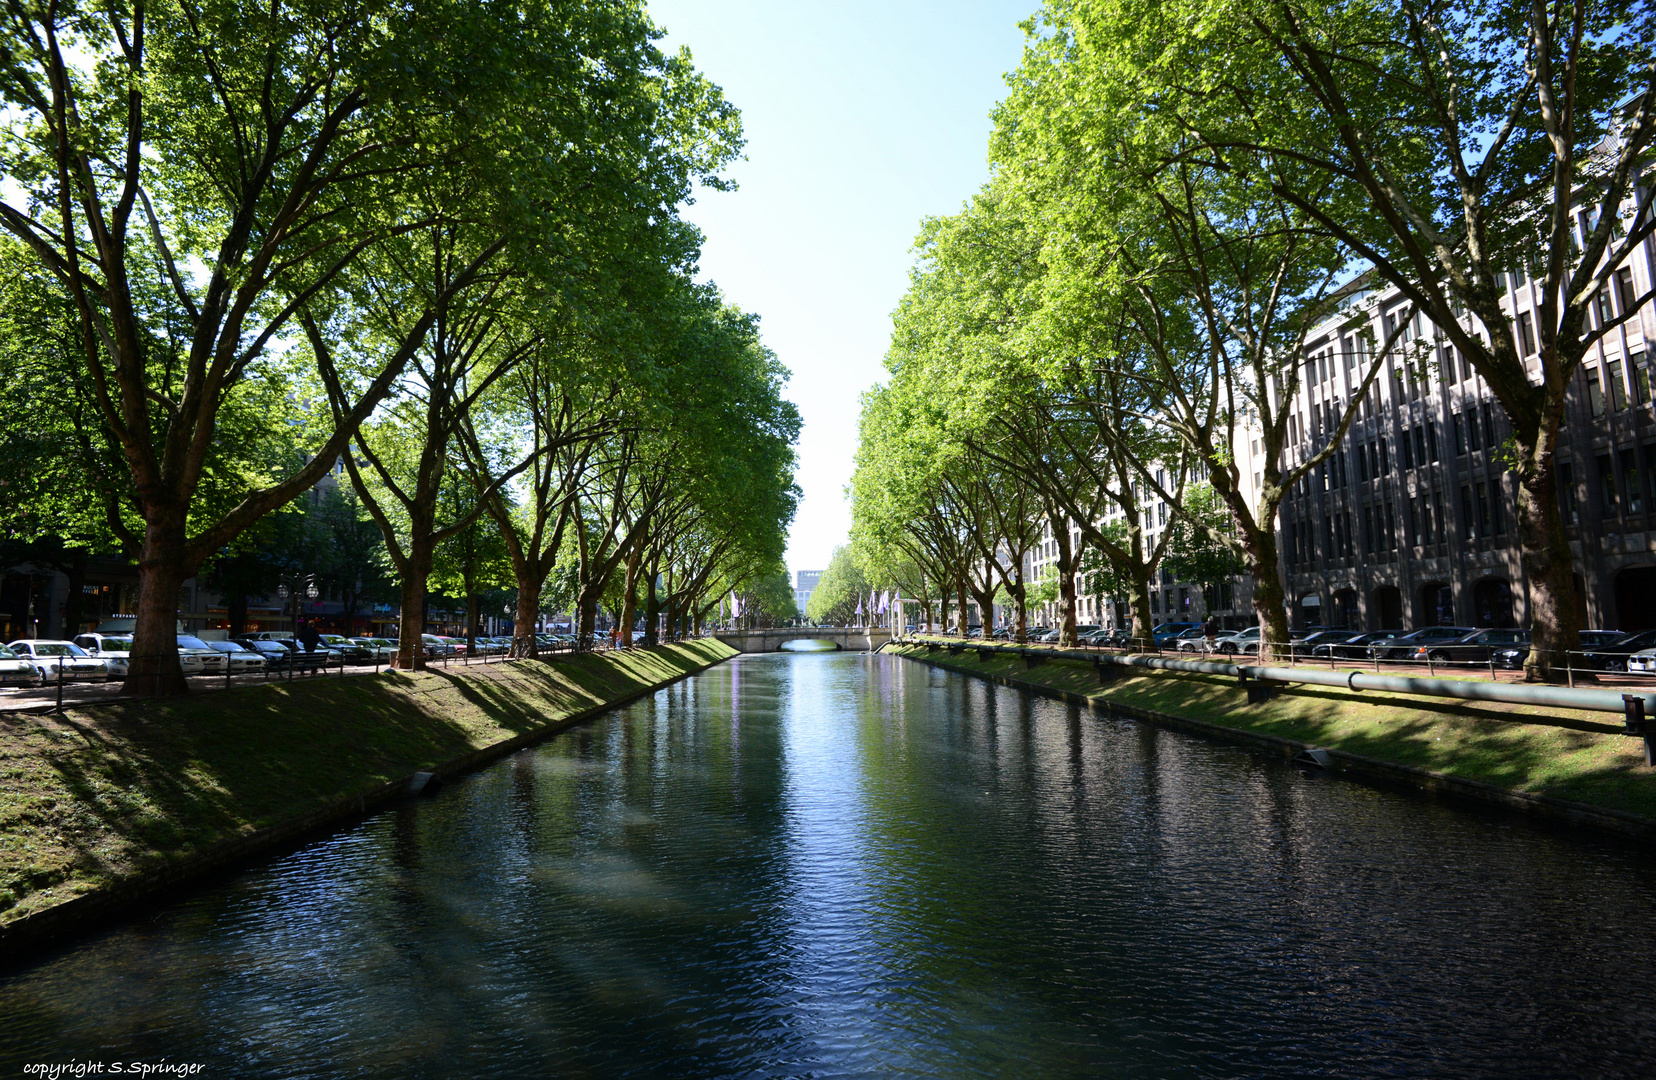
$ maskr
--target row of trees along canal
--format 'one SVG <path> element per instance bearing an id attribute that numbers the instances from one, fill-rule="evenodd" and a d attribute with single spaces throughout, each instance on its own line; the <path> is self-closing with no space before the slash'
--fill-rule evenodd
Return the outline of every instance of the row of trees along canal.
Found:
<path id="1" fill-rule="evenodd" d="M 131 555 L 141 575 L 129 691 L 182 692 L 173 632 L 182 581 L 257 544 L 262 526 L 341 462 L 362 513 L 379 528 L 404 611 L 398 665 L 420 667 L 420 618 L 438 550 L 483 534 L 503 547 L 517 593 L 516 651 L 531 656 L 543 589 L 559 574 L 588 633 L 601 597 L 620 583 L 624 626 L 641 604 L 679 628 L 700 619 L 727 589 L 776 573 L 797 494 L 791 477 L 798 416 L 780 397 L 782 369 L 758 341 L 756 321 L 693 280 L 700 235 L 677 214 L 696 186 L 725 189 L 721 171 L 741 147 L 740 116 L 684 54 L 664 55 L 642 6 L 629 0 L 218 2 L 128 0 L 107 4 L 14 4 L 0 18 L 7 59 L 0 82 L 8 112 L 4 156 L 5 461 L 5 531 Z"/>
<path id="2" fill-rule="evenodd" d="M 1389 351 L 1417 378 L 1438 343 L 1469 360 L 1511 419 L 1521 547 L 1535 634 L 1528 675 L 1546 679 L 1551 661 L 1578 644 L 1570 555 L 1555 493 L 1553 455 L 1568 382 L 1594 344 L 1626 318 L 1588 318 L 1613 272 L 1655 227 L 1646 176 L 1653 125 L 1653 8 L 1614 0 L 1378 0 L 1374 2 L 1049 0 L 1027 29 L 1025 57 L 995 115 L 990 181 L 959 214 L 926 222 L 887 362 L 891 380 L 867 396 L 854 492 L 854 545 L 866 575 L 917 596 L 942 591 L 987 607 L 997 591 L 1024 610 L 1023 557 L 1050 524 L 1067 637 L 1076 623 L 1071 573 L 1096 559 L 1103 593 L 1130 596 L 1134 636 L 1148 636 L 1148 584 L 1178 530 L 1151 533 L 1146 507 L 1162 499 L 1252 575 L 1252 603 L 1267 642 L 1287 640 L 1275 528 L 1281 498 L 1337 450 Z M 1393 289 L 1430 330 L 1411 346 L 1364 331 L 1360 389 L 1304 460 L 1288 461 L 1289 414 L 1315 327 L 1354 316 L 1364 296 Z M 1531 375 L 1500 301 L 1503 270 L 1525 266 L 1541 295 L 1538 376 Z M 1246 437 L 1261 440 L 1260 497 L 1251 503 L 1234 451 Z"/>

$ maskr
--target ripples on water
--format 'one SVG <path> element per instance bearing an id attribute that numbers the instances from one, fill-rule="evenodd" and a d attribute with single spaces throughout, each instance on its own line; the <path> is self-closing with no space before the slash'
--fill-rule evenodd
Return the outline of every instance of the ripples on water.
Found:
<path id="1" fill-rule="evenodd" d="M 1656 878 L 1647 849 L 1301 774 L 1249 754 L 882 657 L 828 654 L 736 660 L 411 803 L 0 978 L 0 1062 L 143 1058 L 208 1064 L 205 1076 L 814 1076 L 1649 1076 L 1656 1067 Z"/>

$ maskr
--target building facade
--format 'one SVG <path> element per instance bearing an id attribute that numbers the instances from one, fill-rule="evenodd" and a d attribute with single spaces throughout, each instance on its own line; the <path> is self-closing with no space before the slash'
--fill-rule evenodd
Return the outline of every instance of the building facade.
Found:
<path id="1" fill-rule="evenodd" d="M 1519 557 L 1515 478 L 1504 460 L 1511 428 L 1486 384 L 1428 321 L 1418 315 L 1402 328 L 1402 339 L 1381 361 L 1385 368 L 1364 399 L 1342 447 L 1289 493 L 1282 506 L 1279 537 L 1293 623 L 1373 630 L 1441 625 L 1528 626 L 1530 621 L 1529 585 Z M 1585 626 L 1629 631 L 1656 626 L 1656 405 L 1652 402 L 1650 341 L 1656 337 L 1656 314 L 1649 303 L 1599 340 L 1570 382 L 1556 461 L 1560 502 L 1574 555 L 1578 610 Z M 1368 362 L 1363 339 L 1346 320 L 1330 320 L 1313 338 L 1298 390 L 1290 403 L 1289 463 L 1303 462 L 1320 450 L 1354 395 Z M 1591 309 L 1599 325 L 1621 315 L 1652 287 L 1652 246 L 1647 242 L 1617 272 Z M 1504 306 L 1536 382 L 1539 290 L 1522 269 L 1503 276 Z M 1358 305 L 1373 340 L 1383 342 L 1409 309 L 1397 293 L 1382 290 Z"/>

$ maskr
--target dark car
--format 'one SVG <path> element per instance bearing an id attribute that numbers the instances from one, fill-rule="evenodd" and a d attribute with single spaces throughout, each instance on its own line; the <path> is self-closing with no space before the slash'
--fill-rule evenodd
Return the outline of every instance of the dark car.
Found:
<path id="1" fill-rule="evenodd" d="M 295 662 L 296 658 L 294 651 L 285 644 L 275 640 L 262 638 L 240 637 L 231 640 L 264 658 L 267 668 L 274 670 L 279 670 L 297 666 Z"/>
<path id="2" fill-rule="evenodd" d="M 1572 666 L 1577 662 L 1583 667 L 1609 671 L 1627 671 L 1627 659 L 1632 653 L 1656 646 L 1656 630 L 1649 630 L 1621 636 L 1611 642 L 1588 647 L 1584 639 L 1582 653 L 1577 657 L 1572 657 Z M 1586 638 L 1588 632 L 1583 632 L 1582 637 Z"/>
<path id="3" fill-rule="evenodd" d="M 1375 642 L 1395 636 L 1395 632 L 1361 633 L 1346 631 L 1341 635 L 1313 645 L 1311 655 L 1318 658 L 1366 658 L 1368 647 Z"/>
<path id="4" fill-rule="evenodd" d="M 1491 662 L 1498 650 L 1524 647 L 1526 652 L 1530 639 L 1530 631 L 1523 629 L 1485 629 L 1474 632 L 1454 641 L 1422 645 L 1417 650 L 1416 659 L 1439 663 L 1466 664 L 1485 664 Z"/>
<path id="5" fill-rule="evenodd" d="M 1291 640 L 1289 647 L 1294 656 L 1327 657 L 1331 655 L 1330 651 L 1334 646 L 1347 643 L 1356 635 L 1350 630 L 1332 630 L 1324 629 L 1308 634 L 1302 638 L 1296 637 Z"/>
<path id="6" fill-rule="evenodd" d="M 1396 660 L 1414 660 L 1422 646 L 1433 646 L 1457 640 L 1475 632 L 1475 628 L 1462 627 L 1432 626 L 1409 633 L 1383 639 L 1369 646 L 1368 654 L 1370 658 Z"/>
<path id="7" fill-rule="evenodd" d="M 1522 645 L 1509 646 L 1496 649 L 1492 658 L 1495 666 L 1515 669 L 1523 666 L 1530 650 L 1530 638 L 1527 633 Z M 1579 633 L 1583 649 L 1591 650 L 1614 644 L 1628 635 L 1623 631 L 1584 630 Z M 1583 666 L 1580 657 L 1574 658 L 1575 666 Z"/>

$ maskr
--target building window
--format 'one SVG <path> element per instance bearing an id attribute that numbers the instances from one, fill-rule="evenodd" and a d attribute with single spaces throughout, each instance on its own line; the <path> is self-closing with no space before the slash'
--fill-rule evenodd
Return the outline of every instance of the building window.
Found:
<path id="1" fill-rule="evenodd" d="M 1402 466 L 1405 470 L 1414 468 L 1414 463 L 1412 449 L 1412 443 L 1409 430 L 1405 428 L 1400 434 L 1399 443 L 1399 450 L 1402 460 Z"/>
<path id="2" fill-rule="evenodd" d="M 1384 476 L 1389 470 L 1386 440 L 1382 437 L 1377 440 L 1377 476 Z"/>
<path id="3" fill-rule="evenodd" d="M 1617 411 L 1625 410 L 1628 404 L 1625 388 L 1622 363 L 1620 359 L 1608 362 L 1607 372 L 1613 408 Z"/>
<path id="4" fill-rule="evenodd" d="M 1556 480 L 1560 511 L 1565 524 L 1573 525 L 1578 523 L 1579 517 L 1574 488 L 1572 466 L 1568 463 L 1558 463 Z"/>
<path id="5" fill-rule="evenodd" d="M 1471 491 L 1470 487 L 1462 486 L 1463 535 L 1466 540 L 1475 539 L 1477 535 L 1477 530 Z"/>
<path id="6" fill-rule="evenodd" d="M 1536 353 L 1537 349 L 1532 317 L 1529 312 L 1521 312 L 1518 316 L 1519 342 L 1523 355 L 1527 357 Z"/>
<path id="7" fill-rule="evenodd" d="M 1636 296 L 1634 288 L 1631 268 L 1624 267 L 1616 272 L 1615 279 L 1618 296 L 1618 301 L 1621 311 L 1624 315 L 1631 310 Z"/>
<path id="8" fill-rule="evenodd" d="M 1602 288 L 1594 295 L 1592 303 L 1597 319 L 1597 325 L 1601 328 L 1614 317 L 1608 288 Z"/>
<path id="9" fill-rule="evenodd" d="M 1643 487 L 1635 451 L 1629 448 L 1619 452 L 1622 473 L 1623 491 L 1628 514 L 1642 513 Z"/>
<path id="10" fill-rule="evenodd" d="M 1649 370 L 1645 364 L 1645 356 L 1643 352 L 1632 354 L 1629 361 L 1632 377 L 1634 400 L 1634 404 L 1642 404 L 1651 400 L 1651 390 Z"/>
<path id="11" fill-rule="evenodd" d="M 1394 505 L 1389 499 L 1385 505 L 1385 516 L 1382 523 L 1387 549 L 1395 551 L 1398 546 L 1398 532 L 1396 528 L 1397 517 Z"/>
<path id="12" fill-rule="evenodd" d="M 1439 459 L 1438 446 L 1435 428 L 1435 421 L 1428 420 L 1423 426 L 1430 461 L 1436 463 Z"/>
<path id="13" fill-rule="evenodd" d="M 1414 429 L 1415 455 L 1418 463 L 1423 467 L 1428 462 L 1425 428 L 1425 423 Z"/>
<path id="14" fill-rule="evenodd" d="M 1363 522 L 1364 549 L 1366 554 L 1372 554 L 1377 550 L 1374 526 L 1373 511 L 1371 506 L 1365 505 L 1362 510 Z"/>
<path id="15" fill-rule="evenodd" d="M 1616 486 L 1612 468 L 1611 457 L 1607 454 L 1598 454 L 1595 459 L 1601 484 L 1602 517 L 1613 517 L 1616 512 Z"/>
<path id="16" fill-rule="evenodd" d="M 1596 367 L 1590 367 L 1586 376 L 1589 401 L 1592 414 L 1595 418 L 1603 416 L 1605 411 L 1605 403 L 1600 374 Z"/>
<path id="17" fill-rule="evenodd" d="M 1453 430 L 1455 450 L 1456 455 L 1462 455 L 1466 453 L 1466 447 L 1464 433 L 1464 427 L 1461 414 L 1457 412 L 1451 414 L 1451 425 Z"/>
<path id="18" fill-rule="evenodd" d="M 1469 405 L 1464 414 L 1467 431 L 1467 441 L 1469 450 L 1478 452 L 1482 447 L 1482 441 L 1480 434 L 1477 409 Z"/>
<path id="19" fill-rule="evenodd" d="M 1447 535 L 1447 520 L 1444 510 L 1441 492 L 1434 490 L 1432 494 L 1434 537 L 1437 542 L 1445 542 Z"/>
<path id="20" fill-rule="evenodd" d="M 1503 516 L 1504 488 L 1502 480 L 1498 477 L 1490 482 L 1491 508 L 1492 535 L 1501 535 L 1506 531 Z"/>

